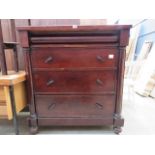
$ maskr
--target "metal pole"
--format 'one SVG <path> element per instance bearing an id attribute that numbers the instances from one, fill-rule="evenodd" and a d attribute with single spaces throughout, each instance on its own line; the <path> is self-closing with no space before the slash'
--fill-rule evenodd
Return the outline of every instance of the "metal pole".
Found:
<path id="1" fill-rule="evenodd" d="M 13 115 L 13 122 L 15 130 L 15 134 L 18 135 L 19 135 L 19 130 L 17 117 L 16 110 L 15 100 L 14 93 L 14 89 L 12 85 L 10 87 L 9 85 L 9 90 L 11 102 L 12 111 Z"/>

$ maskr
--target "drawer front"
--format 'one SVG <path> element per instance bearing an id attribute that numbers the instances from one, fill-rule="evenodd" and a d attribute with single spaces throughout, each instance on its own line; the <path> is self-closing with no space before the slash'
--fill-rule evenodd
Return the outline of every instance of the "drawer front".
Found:
<path id="1" fill-rule="evenodd" d="M 34 72 L 33 77 L 34 75 L 34 88 L 36 92 L 47 92 L 66 93 L 71 93 L 75 92 L 88 93 L 98 92 L 101 93 L 107 91 L 114 91 L 115 89 L 115 71 L 111 70 L 107 71 L 99 70 L 101 71 L 95 70 L 96 71 L 90 70 L 92 71 L 86 70 L 88 71 L 50 71 L 52 72 L 40 71 Z"/>
<path id="2" fill-rule="evenodd" d="M 99 116 L 110 117 L 113 115 L 114 111 L 114 103 L 115 97 L 112 95 L 105 96 L 103 95 L 37 95 L 35 98 L 36 103 L 36 107 L 37 113 L 39 117 L 97 117 Z"/>
<path id="3" fill-rule="evenodd" d="M 98 48 L 94 49 L 90 48 L 37 48 L 32 50 L 32 54 L 31 58 L 32 62 L 32 67 L 35 68 L 72 68 L 77 67 L 75 68 L 82 67 L 116 67 L 117 65 L 117 50 L 115 49 L 102 49 Z"/>

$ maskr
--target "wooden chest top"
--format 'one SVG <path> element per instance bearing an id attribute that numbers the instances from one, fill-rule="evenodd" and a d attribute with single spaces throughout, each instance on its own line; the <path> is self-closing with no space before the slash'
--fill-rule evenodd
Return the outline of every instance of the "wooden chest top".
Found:
<path id="1" fill-rule="evenodd" d="M 129 25 L 114 25 L 94 26 L 78 26 L 75 25 L 71 26 L 62 26 L 42 27 L 35 27 L 31 26 L 25 27 L 18 27 L 18 30 L 20 34 L 20 38 L 21 46 L 24 47 L 29 47 L 30 45 L 43 44 L 49 44 L 53 43 L 53 44 L 57 43 L 61 44 L 72 43 L 97 43 L 108 44 L 106 43 L 116 44 L 116 42 L 118 46 L 126 46 L 128 43 L 129 33 L 129 29 L 132 27 Z"/>

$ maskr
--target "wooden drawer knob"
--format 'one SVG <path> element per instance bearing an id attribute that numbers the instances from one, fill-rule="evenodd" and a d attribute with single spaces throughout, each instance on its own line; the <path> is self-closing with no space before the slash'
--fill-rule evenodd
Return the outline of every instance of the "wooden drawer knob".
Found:
<path id="1" fill-rule="evenodd" d="M 44 62 L 45 63 L 49 63 L 53 61 L 53 58 L 54 57 L 50 56 L 46 58 Z"/>
<path id="2" fill-rule="evenodd" d="M 99 109 L 103 109 L 103 105 L 99 103 L 96 103 L 96 107 Z"/>
<path id="3" fill-rule="evenodd" d="M 96 82 L 97 84 L 102 85 L 103 85 L 103 81 L 99 79 L 97 79 Z"/>
<path id="4" fill-rule="evenodd" d="M 104 62 L 105 60 L 103 57 L 98 55 L 97 57 L 96 55 L 96 59 L 101 62 Z"/>
<path id="5" fill-rule="evenodd" d="M 48 86 L 52 85 L 54 82 L 54 80 L 50 80 L 45 84 Z"/>
<path id="6" fill-rule="evenodd" d="M 49 103 L 48 110 L 54 109 L 56 105 L 55 103 L 51 103 L 50 105 Z"/>

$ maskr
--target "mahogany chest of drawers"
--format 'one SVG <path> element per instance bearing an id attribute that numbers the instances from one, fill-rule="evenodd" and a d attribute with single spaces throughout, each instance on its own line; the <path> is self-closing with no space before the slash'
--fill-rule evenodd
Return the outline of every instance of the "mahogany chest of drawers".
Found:
<path id="1" fill-rule="evenodd" d="M 30 113 L 29 123 L 31 133 L 36 133 L 38 130 L 38 126 L 95 126 L 112 125 L 115 133 L 121 132 L 121 127 L 125 123 L 121 116 L 122 94 L 125 53 L 125 49 L 128 42 L 130 25 L 114 25 L 112 26 L 66 26 L 60 27 L 24 27 L 18 28 L 20 39 L 20 43 L 23 49 L 25 56 L 27 79 L 28 94 Z"/>

